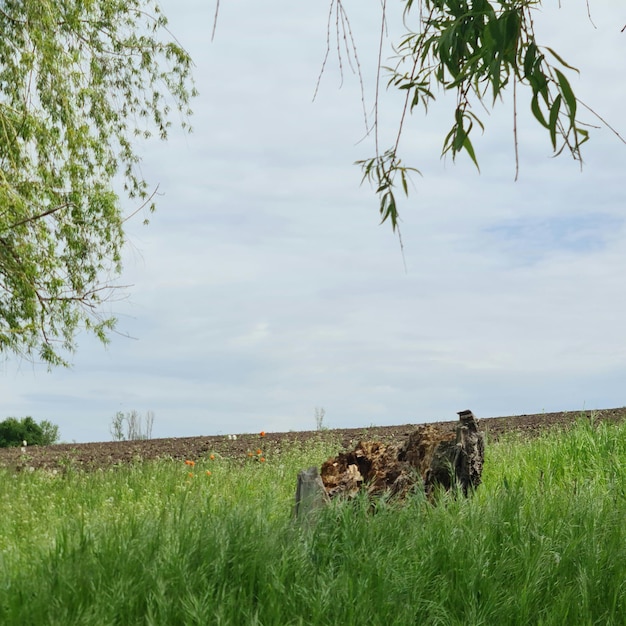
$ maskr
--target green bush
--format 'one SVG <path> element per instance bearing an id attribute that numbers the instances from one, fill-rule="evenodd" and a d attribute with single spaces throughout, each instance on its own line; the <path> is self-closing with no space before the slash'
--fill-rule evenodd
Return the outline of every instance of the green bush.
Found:
<path id="1" fill-rule="evenodd" d="M 59 427 L 46 420 L 37 423 L 32 417 L 28 416 L 20 419 L 13 417 L 9 417 L 0 423 L 0 447 L 15 447 L 23 445 L 24 440 L 29 445 L 50 445 L 56 443 L 59 438 Z"/>

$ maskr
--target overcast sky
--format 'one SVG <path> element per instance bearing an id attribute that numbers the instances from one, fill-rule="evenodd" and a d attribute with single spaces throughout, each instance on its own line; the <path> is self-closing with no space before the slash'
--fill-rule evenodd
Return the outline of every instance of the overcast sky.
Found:
<path id="1" fill-rule="evenodd" d="M 111 304 L 120 332 L 107 348 L 82 335 L 72 369 L 52 371 L 9 356 L 2 364 L 3 414 L 47 419 L 59 425 L 63 441 L 106 441 L 115 411 L 155 411 L 154 437 L 314 429 L 314 407 L 326 408 L 325 425 L 332 428 L 415 423 L 456 418 L 455 412 L 469 408 L 479 417 L 614 407 L 626 404 L 626 227 L 626 147 L 606 128 L 592 130 L 583 168 L 566 156 L 552 159 L 549 140 L 519 106 L 520 176 L 516 183 L 510 100 L 484 116 L 487 132 L 475 142 L 481 174 L 462 156 L 454 163 L 439 158 L 454 101 L 447 97 L 410 121 L 402 145 L 404 160 L 420 169 L 409 198 L 400 204 L 404 256 L 388 224 L 379 226 L 377 199 L 353 162 L 374 155 L 373 141 L 365 136 L 360 84 L 345 62 L 343 82 L 335 54 L 330 55 L 315 103 L 313 95 L 325 52 L 328 2 L 222 0 L 215 42 L 210 43 L 214 4 L 208 0 L 164 1 L 172 32 L 193 56 L 199 97 L 194 101 L 193 135 L 173 130 L 168 144 L 151 143 L 144 147 L 142 173 L 162 194 L 149 227 L 131 222 L 122 284 L 132 284 L 126 299 Z M 626 9 L 591 1 L 593 28 L 583 1 L 535 15 L 540 38 L 582 71 L 568 74 L 579 96 L 624 135 Z M 361 0 L 346 2 L 363 74 L 366 110 L 372 112 L 381 5 Z M 398 97 L 382 95 L 381 146 L 391 146 L 397 126 Z M 390 35 L 397 34 L 397 9 L 390 17 Z"/>

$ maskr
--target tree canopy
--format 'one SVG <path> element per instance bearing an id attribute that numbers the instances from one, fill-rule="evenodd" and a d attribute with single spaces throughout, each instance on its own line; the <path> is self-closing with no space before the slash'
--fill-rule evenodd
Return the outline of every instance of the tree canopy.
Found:
<path id="1" fill-rule="evenodd" d="M 579 100 L 567 75 L 577 71 L 556 51 L 538 41 L 533 20 L 543 0 L 404 0 L 403 22 L 406 32 L 394 44 L 395 64 L 390 67 L 383 66 L 382 41 L 385 30 L 387 1 L 381 3 L 381 34 L 377 84 L 381 85 L 386 77 L 387 87 L 404 93 L 404 103 L 394 144 L 385 149 L 380 145 L 378 134 L 378 86 L 372 129 L 375 139 L 375 156 L 358 162 L 362 168 L 363 179 L 371 182 L 379 197 L 381 222 L 389 221 L 394 231 L 398 228 L 398 205 L 395 192 L 399 188 L 408 195 L 408 176 L 415 168 L 402 165 L 400 143 L 406 118 L 420 108 L 425 114 L 441 94 L 451 93 L 456 99 L 451 128 L 443 139 L 442 154 L 455 158 L 464 151 L 478 168 L 478 159 L 472 140 L 477 129 L 485 129 L 481 114 L 487 112 L 508 92 L 512 93 L 516 166 L 516 178 L 518 162 L 517 110 L 521 106 L 529 106 L 535 120 L 547 133 L 555 156 L 565 153 L 582 163 L 582 146 L 589 138 L 589 125 L 581 121 L 581 108 L 612 130 L 622 142 L 622 137 L 588 106 Z M 358 50 L 353 38 L 348 14 L 341 0 L 330 0 L 327 40 L 331 40 L 331 32 L 335 30 L 338 52 L 357 58 Z"/>
<path id="2" fill-rule="evenodd" d="M 37 423 L 32 417 L 28 416 L 20 419 L 14 417 L 10 417 L 0 422 L 0 447 L 16 447 L 26 445 L 51 445 L 57 442 L 59 438 L 59 427 L 46 420 Z"/>
<path id="3" fill-rule="evenodd" d="M 66 364 L 66 355 L 75 349 L 77 331 L 86 329 L 105 341 L 116 320 L 101 305 L 113 295 L 120 269 L 126 215 L 144 206 L 152 209 L 150 188 L 139 170 L 135 141 L 154 134 L 166 140 L 174 112 L 186 128 L 193 88 L 190 57 L 167 29 L 167 21 L 157 5 L 141 0 L 0 0 L 0 352 L 11 352 L 54 365 Z M 122 194 L 126 195 L 133 210 L 122 207 Z"/>

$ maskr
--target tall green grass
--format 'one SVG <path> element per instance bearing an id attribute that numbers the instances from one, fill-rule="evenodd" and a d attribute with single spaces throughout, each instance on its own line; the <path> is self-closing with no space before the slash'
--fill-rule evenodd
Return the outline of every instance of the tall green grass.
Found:
<path id="1" fill-rule="evenodd" d="M 306 448 L 296 446 L 267 456 L 265 461 L 198 460 L 192 469 L 181 463 L 161 461 L 89 474 L 3 473 L 0 491 L 0 623 L 25 625 L 254 624 L 283 626 L 301 624 L 355 625 L 460 624 L 626 624 L 626 425 L 604 425 L 581 421 L 572 431 L 552 433 L 531 442 L 513 438 L 488 446 L 483 484 L 470 500 L 441 493 L 435 506 L 417 494 L 403 505 L 380 501 L 374 509 L 365 499 L 329 505 L 311 525 L 294 524 L 290 517 L 297 471 L 336 453 L 336 444 L 320 442 Z"/>

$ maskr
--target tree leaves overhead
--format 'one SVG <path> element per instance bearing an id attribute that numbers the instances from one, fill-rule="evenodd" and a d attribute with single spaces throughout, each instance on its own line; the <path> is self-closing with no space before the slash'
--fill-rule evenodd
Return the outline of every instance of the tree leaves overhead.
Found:
<path id="1" fill-rule="evenodd" d="M 29 357 L 38 357 L 52 365 L 66 363 L 63 353 L 74 350 L 76 332 L 84 326 L 104 341 L 115 320 L 102 312 L 102 304 L 113 294 L 114 279 L 121 271 L 121 250 L 124 240 L 122 203 L 111 185 L 115 176 L 122 180 L 126 195 L 136 203 L 152 206 L 148 185 L 140 173 L 133 140 L 153 135 L 166 140 L 174 111 L 185 126 L 194 89 L 190 77 L 191 59 L 166 29 L 167 22 L 157 6 L 141 0 L 0 0 L 0 352 L 10 351 Z"/>
<path id="2" fill-rule="evenodd" d="M 404 19 L 406 25 L 417 22 L 418 28 L 408 30 L 396 47 L 398 62 L 393 68 L 385 68 L 390 74 L 388 86 L 406 92 L 404 108 L 395 145 L 383 152 L 377 148 L 375 157 L 357 162 L 363 168 L 364 178 L 371 181 L 380 199 L 380 210 L 384 221 L 389 218 L 393 231 L 397 228 L 399 215 L 393 192 L 399 179 L 405 189 L 407 168 L 401 167 L 398 153 L 406 112 L 410 113 L 421 105 L 426 113 L 435 98 L 436 90 L 455 93 L 456 101 L 452 126 L 443 143 L 442 155 L 450 154 L 454 160 L 460 152 L 465 152 L 478 169 L 478 159 L 472 141 L 476 128 L 483 129 L 483 123 L 473 109 L 487 110 L 495 105 L 507 88 L 514 93 L 514 108 L 519 106 L 518 100 L 525 97 L 536 121 L 546 129 L 555 155 L 567 151 L 575 160 L 582 161 L 581 146 L 588 138 L 588 132 L 581 124 L 577 116 L 577 99 L 565 73 L 575 70 L 550 48 L 541 46 L 536 40 L 533 22 L 533 10 L 541 4 L 539 0 L 405 0 Z M 517 134 L 515 130 L 514 138 L 517 155 Z"/>

